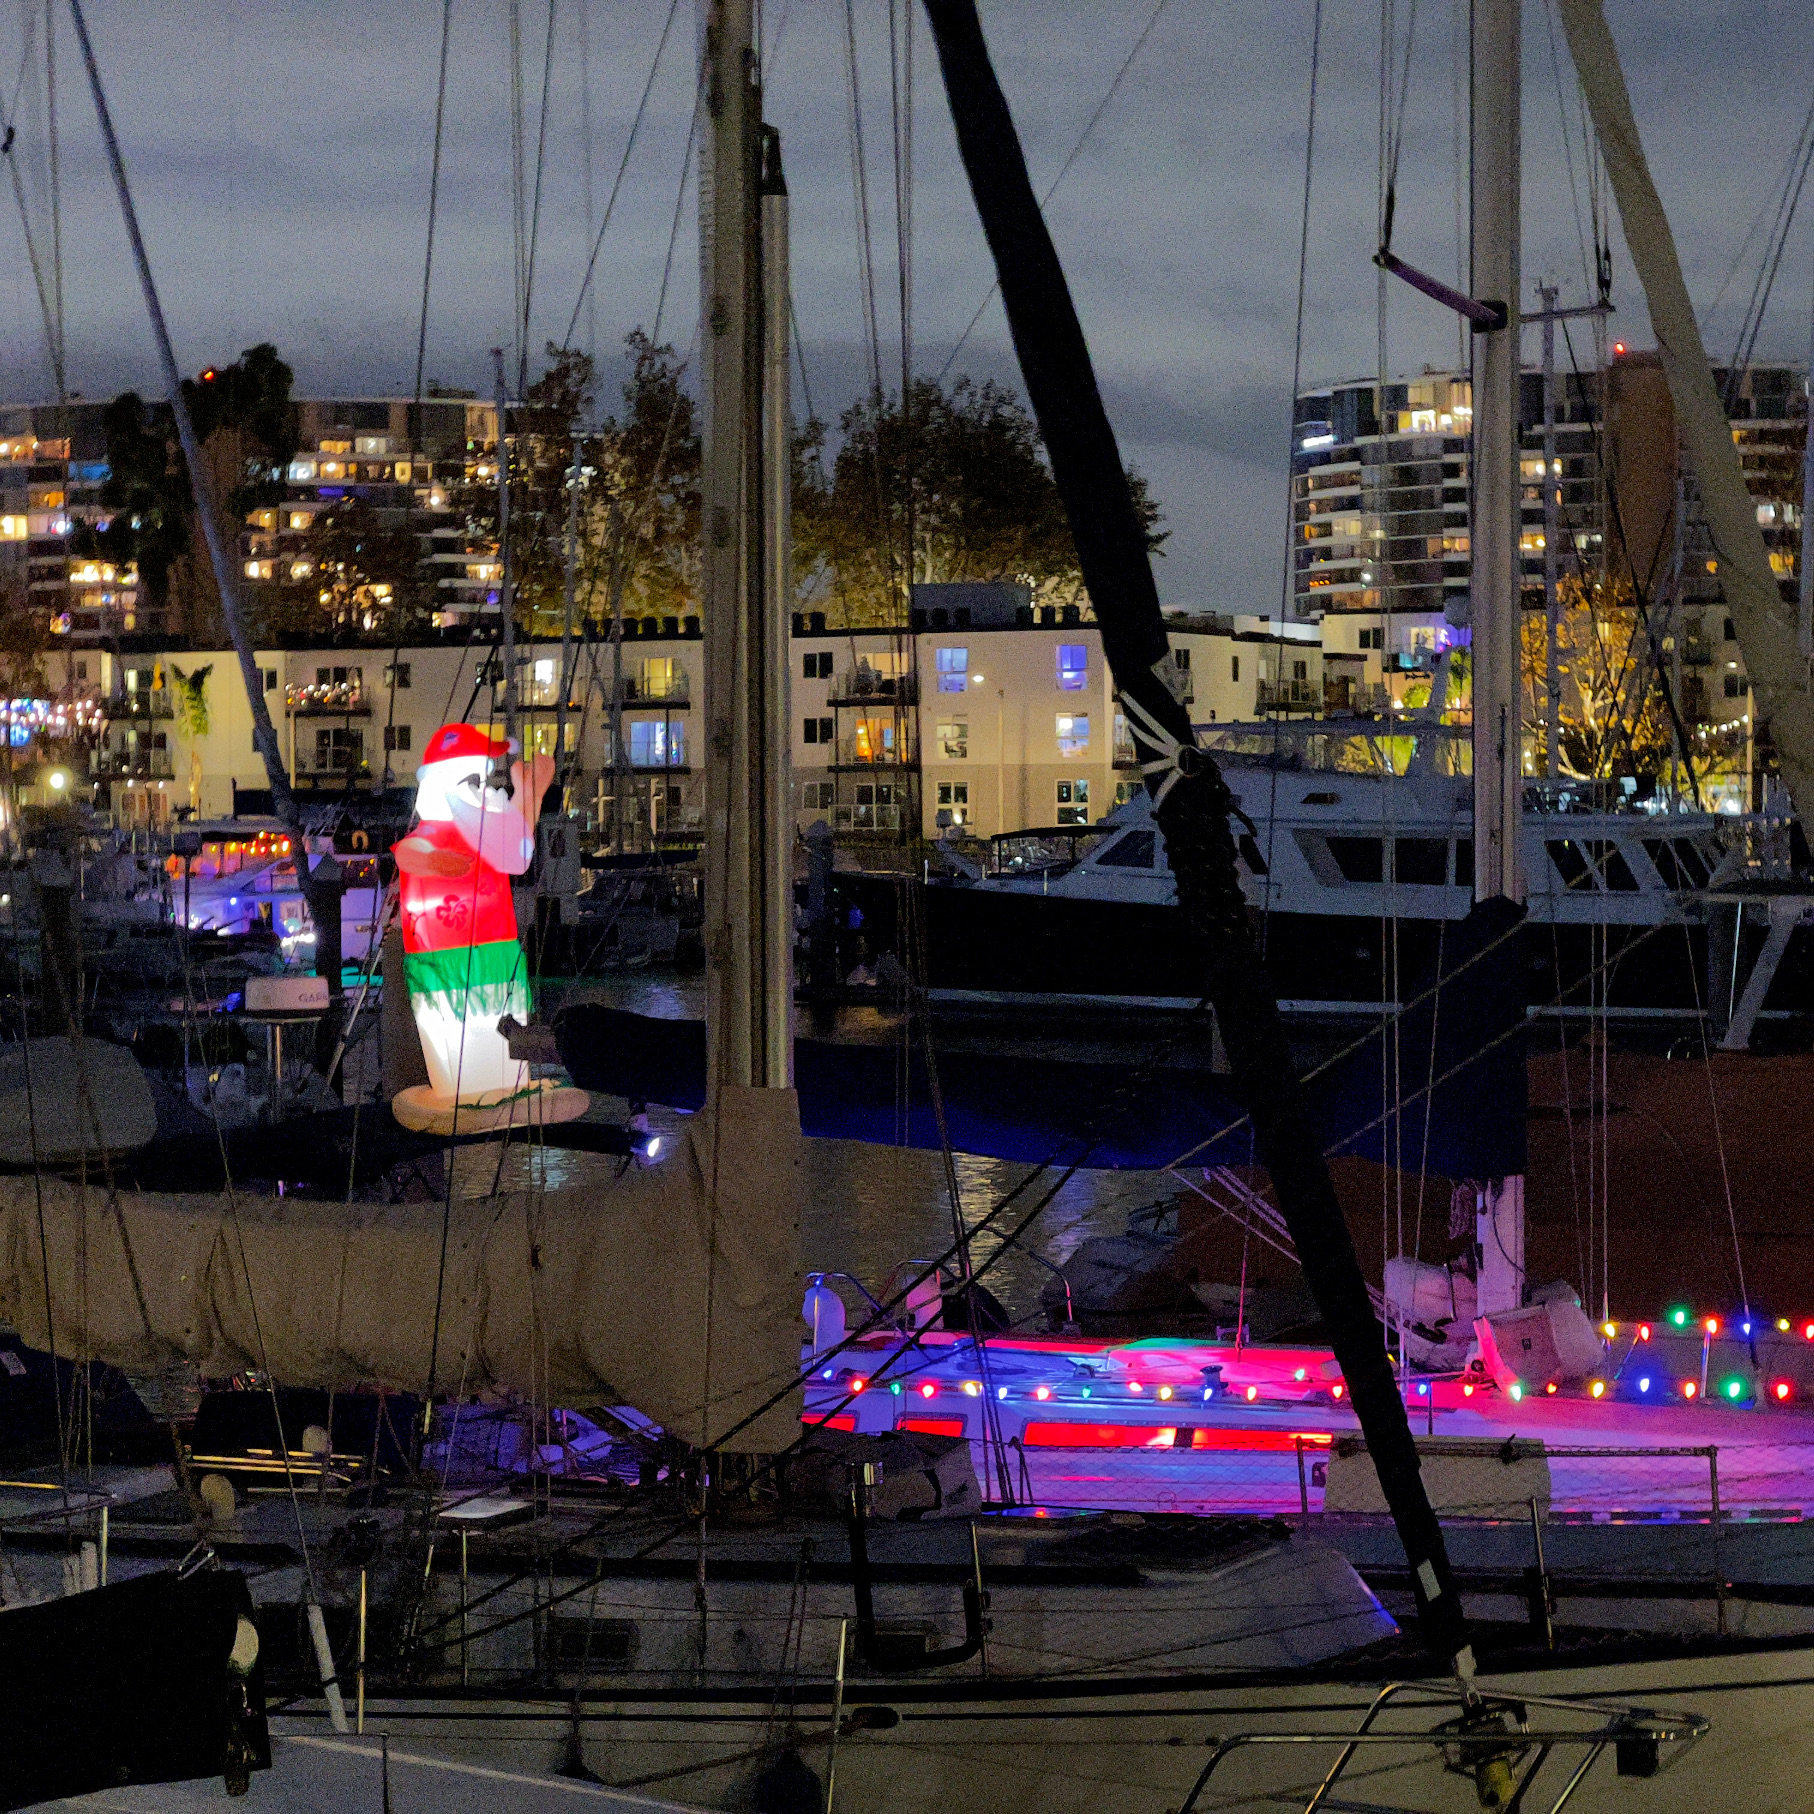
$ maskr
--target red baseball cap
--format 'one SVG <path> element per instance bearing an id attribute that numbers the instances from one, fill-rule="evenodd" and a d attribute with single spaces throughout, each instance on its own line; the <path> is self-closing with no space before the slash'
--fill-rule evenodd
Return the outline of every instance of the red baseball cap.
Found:
<path id="1" fill-rule="evenodd" d="M 460 723 L 443 726 L 433 735 L 424 749 L 420 760 L 425 763 L 473 757 L 488 759 L 513 753 L 513 741 L 503 736 L 491 736 L 472 724 Z"/>

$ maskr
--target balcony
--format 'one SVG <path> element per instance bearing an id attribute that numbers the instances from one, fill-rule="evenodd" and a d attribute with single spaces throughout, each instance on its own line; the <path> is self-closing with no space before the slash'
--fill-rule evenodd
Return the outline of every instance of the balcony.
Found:
<path id="1" fill-rule="evenodd" d="M 90 777 L 95 780 L 169 780 L 174 778 L 172 756 L 168 750 L 129 749 L 118 750 L 98 749 L 91 755 L 89 765 Z"/>
<path id="2" fill-rule="evenodd" d="M 371 707 L 362 681 L 343 681 L 287 686 L 285 690 L 286 710 L 297 716 L 323 715 L 342 716 L 352 714 L 369 715 Z"/>
<path id="3" fill-rule="evenodd" d="M 856 831 L 897 832 L 902 828 L 904 807 L 896 804 L 861 805 L 836 805 L 833 809 L 833 827 L 835 831 Z"/>
<path id="4" fill-rule="evenodd" d="M 871 739 L 846 736 L 838 740 L 835 746 L 835 757 L 831 765 L 834 770 L 847 768 L 861 770 L 897 770 L 909 765 L 900 749 L 881 746 Z"/>
<path id="5" fill-rule="evenodd" d="M 125 692 L 107 701 L 104 714 L 111 721 L 167 721 L 175 718 L 174 695 L 168 687 Z"/>
<path id="6" fill-rule="evenodd" d="M 661 705 L 677 709 L 686 709 L 690 704 L 689 682 L 687 675 L 682 674 L 666 681 L 627 677 L 624 682 L 624 702 L 628 705 Z"/>
<path id="7" fill-rule="evenodd" d="M 1322 709 L 1323 699 L 1321 688 L 1315 683 L 1308 680 L 1259 681 L 1256 688 L 1256 710 L 1313 711 Z"/>
<path id="8" fill-rule="evenodd" d="M 885 676 L 865 665 L 859 665 L 836 676 L 830 691 L 830 704 L 847 704 L 887 702 L 909 705 L 917 703 L 918 694 L 917 675 Z"/>
<path id="9" fill-rule="evenodd" d="M 341 783 L 349 779 L 368 779 L 370 774 L 369 764 L 363 748 L 323 751 L 298 748 L 295 758 L 295 777 L 298 782 L 316 783 Z"/>
<path id="10" fill-rule="evenodd" d="M 1682 664 L 1689 667 L 1705 667 L 1711 665 L 1713 658 L 1711 646 L 1705 639 L 1689 637 L 1684 638 L 1680 646 Z"/>

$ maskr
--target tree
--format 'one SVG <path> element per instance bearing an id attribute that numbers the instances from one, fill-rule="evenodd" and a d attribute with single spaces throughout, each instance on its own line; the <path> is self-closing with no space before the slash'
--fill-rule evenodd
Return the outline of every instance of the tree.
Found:
<path id="1" fill-rule="evenodd" d="M 905 413 L 898 397 L 871 396 L 847 409 L 840 421 L 841 443 L 828 475 L 824 467 L 824 424 L 808 421 L 796 451 L 794 537 L 801 599 L 825 599 L 849 625 L 889 625 L 903 622 L 907 581 L 1002 580 L 1026 583 L 1040 603 L 1073 603 L 1082 597 L 1081 577 L 1066 518 L 1033 422 L 1016 396 L 1004 387 L 960 377 L 947 390 L 931 379 L 913 383 Z M 1138 473 L 1129 472 L 1150 552 L 1161 551 L 1160 513 Z M 906 558 L 911 517 L 911 573 Z"/>
<path id="2" fill-rule="evenodd" d="M 684 367 L 671 345 L 658 345 L 638 328 L 624 339 L 629 368 L 621 386 L 621 409 L 591 429 L 580 428 L 593 411 L 594 368 L 587 355 L 549 344 L 544 374 L 530 387 L 511 424 L 511 567 L 519 626 L 534 636 L 557 635 L 563 622 L 569 473 L 577 465 L 581 482 L 576 559 L 577 615 L 606 621 L 619 589 L 627 614 L 675 615 L 697 609 L 701 451 L 696 402 L 683 386 Z M 476 537 L 496 541 L 495 496 L 475 497 L 470 526 Z"/>
<path id="3" fill-rule="evenodd" d="M 120 567 L 136 564 L 146 601 L 160 610 L 170 605 L 173 587 L 185 604 L 182 627 L 199 640 L 217 641 L 221 633 L 218 593 L 169 409 L 149 409 L 135 392 L 114 398 L 102 417 L 110 473 L 101 497 L 111 513 L 104 527 L 72 535 L 73 552 L 98 556 Z M 206 485 L 222 525 L 240 525 L 249 511 L 281 501 L 284 469 L 298 447 L 295 414 L 289 393 L 294 374 L 269 343 L 259 343 L 229 367 L 208 369 L 182 386 L 202 451 Z"/>
<path id="4" fill-rule="evenodd" d="M 356 496 L 336 500 L 314 520 L 309 545 L 313 568 L 310 578 L 319 613 L 339 632 L 379 632 L 395 637 L 423 611 L 426 587 L 416 535 L 405 525 L 388 526 L 368 501 Z"/>
<path id="5" fill-rule="evenodd" d="M 1625 775 L 1653 776 L 1668 765 L 1675 744 L 1668 709 L 1629 582 L 1570 577 L 1558 583 L 1558 662 L 1561 680 L 1560 765 L 1567 774 L 1588 779 Z M 1531 610 L 1521 614 L 1522 660 L 1527 733 L 1538 753 L 1546 748 L 1547 682 L 1547 631 L 1545 613 Z"/>

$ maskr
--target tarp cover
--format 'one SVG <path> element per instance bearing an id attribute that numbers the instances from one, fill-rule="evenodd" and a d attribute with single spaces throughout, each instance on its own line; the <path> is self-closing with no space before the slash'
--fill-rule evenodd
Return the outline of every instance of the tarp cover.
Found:
<path id="1" fill-rule="evenodd" d="M 424 1390 L 433 1364 L 441 1393 L 507 1392 L 542 1403 L 627 1402 L 690 1443 L 716 1442 L 784 1387 L 797 1370 L 801 1143 L 793 1091 L 727 1088 L 715 1116 L 701 1115 L 658 1166 L 628 1171 L 604 1190 L 527 1192 L 452 1202 L 438 1348 L 434 1340 L 443 1218 L 436 1206 L 333 1203 L 122 1192 L 43 1181 L 44 1249 L 31 1177 L 0 1178 L 0 1310 L 34 1346 L 84 1354 L 139 1372 L 187 1358 L 209 1378 L 266 1365 L 282 1385 Z M 798 1401 L 792 1394 L 723 1446 L 739 1450 L 777 1450 L 797 1434 Z M 46 1253 L 53 1315 L 46 1316 Z"/>

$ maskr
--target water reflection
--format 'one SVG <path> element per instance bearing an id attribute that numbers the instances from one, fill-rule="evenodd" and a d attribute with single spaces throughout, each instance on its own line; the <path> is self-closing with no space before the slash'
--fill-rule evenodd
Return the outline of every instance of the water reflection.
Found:
<path id="1" fill-rule="evenodd" d="M 991 1213 L 1037 1170 L 1030 1165 L 959 1153 L 954 1165 L 963 1226 L 977 1234 L 971 1245 L 972 1263 L 1017 1320 L 1035 1315 L 1050 1265 L 1064 1261 L 1091 1234 L 1120 1232 L 1128 1212 L 1176 1190 L 1176 1180 L 1155 1172 L 1051 1171 L 1038 1178 L 997 1216 Z M 874 1290 L 900 1261 L 935 1259 L 954 1243 L 951 1194 L 940 1153 L 839 1140 L 809 1140 L 802 1245 L 807 1268 L 851 1272 Z M 512 1189 L 599 1190 L 610 1188 L 624 1162 L 616 1158 L 514 1144 L 464 1149 L 456 1156 L 455 1189 L 464 1198 Z M 582 985 L 567 996 L 666 1018 L 698 1016 L 704 1007 L 702 979 L 645 973 Z M 888 1037 L 887 1022 L 863 1009 L 839 1014 L 839 1037 Z M 671 1156 L 688 1118 L 652 1104 L 649 1121 Z M 589 1118 L 621 1122 L 628 1108 L 621 1099 L 598 1096 Z M 1048 1193 L 1051 1198 L 1017 1244 L 1006 1244 L 1008 1235 Z M 1002 1042 L 1007 1063 L 1016 1042 Z"/>

